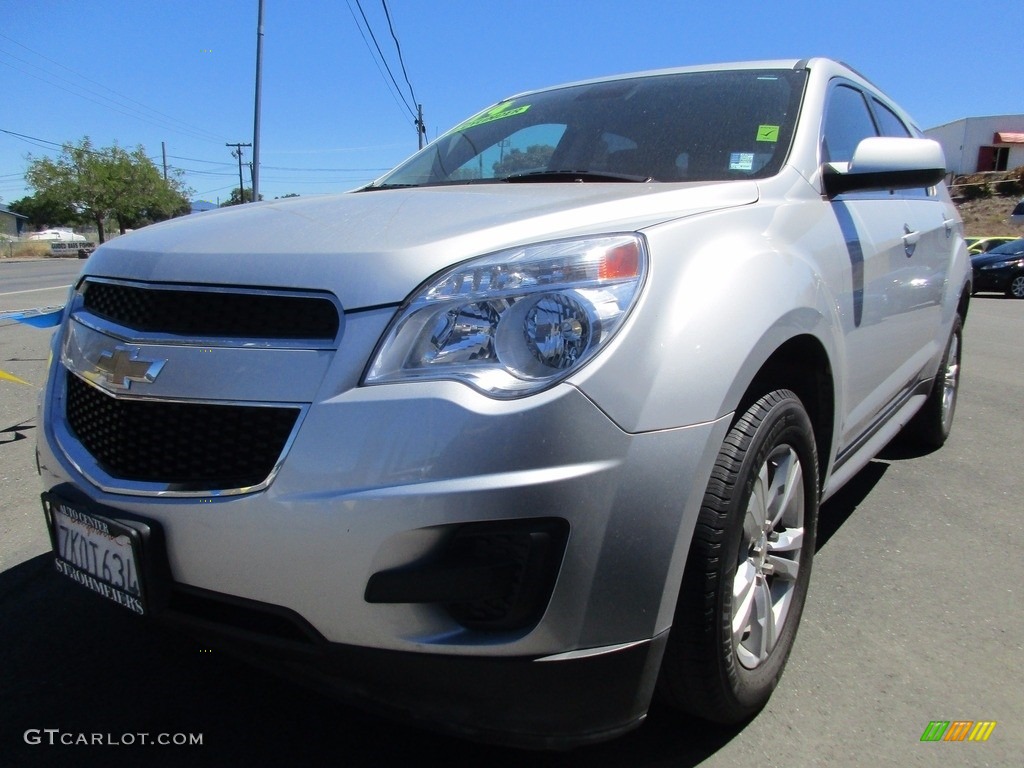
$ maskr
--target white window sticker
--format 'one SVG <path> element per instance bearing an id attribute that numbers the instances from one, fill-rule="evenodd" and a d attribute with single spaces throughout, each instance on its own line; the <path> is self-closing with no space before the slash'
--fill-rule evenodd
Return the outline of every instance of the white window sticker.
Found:
<path id="1" fill-rule="evenodd" d="M 730 157 L 729 170 L 749 171 L 753 169 L 754 153 L 731 153 Z"/>

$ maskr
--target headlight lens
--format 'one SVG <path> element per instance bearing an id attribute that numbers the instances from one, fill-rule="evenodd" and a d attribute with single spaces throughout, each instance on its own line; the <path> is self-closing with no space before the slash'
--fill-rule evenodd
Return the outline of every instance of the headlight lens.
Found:
<path id="1" fill-rule="evenodd" d="M 1024 267 L 1024 258 L 1015 258 L 984 266 L 980 269 L 985 270 L 993 270 L 1017 267 Z"/>
<path id="2" fill-rule="evenodd" d="M 468 384 L 493 397 L 508 398 L 529 395 L 562 380 L 594 356 L 616 332 L 634 304 L 646 272 L 647 258 L 643 238 L 630 234 L 539 244 L 507 250 L 460 264 L 426 283 L 408 299 L 390 326 L 365 377 L 366 384 L 431 379 L 454 379 Z"/>

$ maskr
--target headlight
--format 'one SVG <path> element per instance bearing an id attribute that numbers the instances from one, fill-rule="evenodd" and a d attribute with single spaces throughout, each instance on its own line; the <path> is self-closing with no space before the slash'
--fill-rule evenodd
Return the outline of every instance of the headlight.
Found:
<path id="1" fill-rule="evenodd" d="M 515 248 L 465 262 L 428 281 L 407 300 L 388 329 L 363 382 L 368 384 L 433 379 L 454 379 L 468 384 L 493 397 L 508 398 L 529 395 L 560 381 L 591 359 L 613 337 L 634 304 L 646 271 L 647 258 L 643 238 L 630 234 L 546 243 Z"/>
<path id="2" fill-rule="evenodd" d="M 1015 267 L 1024 267 L 1024 258 L 1017 258 L 992 264 L 981 267 L 982 270 L 993 270 L 1010 268 Z"/>

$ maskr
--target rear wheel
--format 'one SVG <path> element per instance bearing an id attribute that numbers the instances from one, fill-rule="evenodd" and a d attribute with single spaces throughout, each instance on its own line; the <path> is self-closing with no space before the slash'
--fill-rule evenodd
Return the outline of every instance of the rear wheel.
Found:
<path id="1" fill-rule="evenodd" d="M 932 386 L 928 399 L 922 408 L 904 428 L 900 436 L 901 440 L 928 450 L 938 449 L 945 443 L 951 431 L 959 391 L 962 342 L 962 321 L 958 314 L 954 320 L 947 346 Z"/>
<path id="2" fill-rule="evenodd" d="M 776 686 L 792 648 L 805 599 L 815 545 L 818 505 L 818 462 L 811 423 L 799 398 L 789 390 L 776 390 L 759 399 L 734 423 L 721 449 L 704 498 L 687 563 L 660 679 L 661 694 L 675 706 L 699 717 L 725 723 L 740 722 L 762 708 Z"/>

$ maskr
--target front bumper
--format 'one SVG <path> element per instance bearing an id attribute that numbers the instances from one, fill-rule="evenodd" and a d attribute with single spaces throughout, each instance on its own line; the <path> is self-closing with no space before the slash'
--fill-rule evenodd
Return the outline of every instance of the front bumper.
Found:
<path id="1" fill-rule="evenodd" d="M 166 535 L 169 568 L 175 582 L 295 610 L 330 642 L 407 651 L 477 655 L 538 656 L 649 639 L 668 628 L 702 492 L 729 420 L 637 435 L 625 434 L 579 391 L 566 385 L 525 401 L 495 402 L 452 382 L 358 388 L 311 407 L 276 479 L 267 489 L 247 495 L 203 498 L 142 497 L 101 491 L 82 476 L 56 443 L 55 420 L 45 413 L 39 449 L 44 488 L 74 485 L 95 503 L 160 523 Z M 540 620 L 528 630 L 497 634 L 465 628 L 441 605 L 370 603 L 365 598 L 368 581 L 375 574 L 416 564 L 435 553 L 452 525 L 540 519 L 564 519 L 570 531 L 551 596 Z M 61 387 L 60 372 L 48 386 Z"/>

